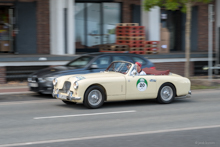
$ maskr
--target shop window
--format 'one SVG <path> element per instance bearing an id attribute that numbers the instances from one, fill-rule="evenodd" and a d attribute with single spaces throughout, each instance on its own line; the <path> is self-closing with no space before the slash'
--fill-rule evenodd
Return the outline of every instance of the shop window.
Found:
<path id="1" fill-rule="evenodd" d="M 99 48 L 99 45 L 104 44 L 115 43 L 116 36 L 115 33 L 115 28 L 116 24 L 121 22 L 121 12 L 120 7 L 121 9 L 120 3 L 75 3 L 75 39 L 76 47 L 77 49 L 84 48 Z"/>
<path id="2" fill-rule="evenodd" d="M 12 31 L 13 25 L 11 21 L 10 21 L 13 15 L 13 10 L 6 6 L 1 6 L 0 9 L 0 52 L 11 52 L 12 50 L 12 42 L 13 44 Z"/>

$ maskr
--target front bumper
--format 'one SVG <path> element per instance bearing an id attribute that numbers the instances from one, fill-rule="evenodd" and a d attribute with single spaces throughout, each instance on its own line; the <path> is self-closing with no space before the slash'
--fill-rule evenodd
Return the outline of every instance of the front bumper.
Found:
<path id="1" fill-rule="evenodd" d="M 52 93 L 52 96 L 58 99 L 65 100 L 81 100 L 81 97 L 72 97 L 65 95 Z"/>
<path id="2" fill-rule="evenodd" d="M 29 82 L 28 84 L 30 91 L 39 92 L 45 94 L 52 94 L 53 90 L 53 84 L 51 83 L 43 82 L 45 83 L 35 82 Z"/>

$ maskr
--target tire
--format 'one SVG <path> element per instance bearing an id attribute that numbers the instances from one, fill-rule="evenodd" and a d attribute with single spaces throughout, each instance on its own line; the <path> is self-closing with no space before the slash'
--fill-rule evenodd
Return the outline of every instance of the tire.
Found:
<path id="1" fill-rule="evenodd" d="M 73 102 L 62 100 L 65 104 L 69 105 L 73 105 L 77 103 Z"/>
<path id="2" fill-rule="evenodd" d="M 99 86 L 91 86 L 91 87 L 87 89 L 85 94 L 83 104 L 88 108 L 93 109 L 100 108 L 103 104 L 106 96 L 105 95 L 104 89 Z"/>
<path id="3" fill-rule="evenodd" d="M 41 92 L 38 92 L 39 95 L 45 95 Z"/>
<path id="4" fill-rule="evenodd" d="M 158 92 L 157 101 L 160 103 L 164 104 L 168 104 L 174 101 L 174 100 L 176 93 L 175 89 L 173 85 L 168 83 L 164 83 L 166 84 L 163 84 L 160 88 Z"/>

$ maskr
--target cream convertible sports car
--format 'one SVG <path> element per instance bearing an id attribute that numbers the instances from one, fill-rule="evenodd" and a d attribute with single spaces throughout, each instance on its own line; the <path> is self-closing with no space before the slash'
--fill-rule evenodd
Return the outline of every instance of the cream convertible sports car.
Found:
<path id="1" fill-rule="evenodd" d="M 80 75 L 74 75 L 62 76 L 53 80 L 54 87 L 53 96 L 54 97 L 61 100 L 66 104 L 83 103 L 86 107 L 91 108 L 98 108 L 102 106 L 105 101 L 119 101 L 126 100 L 149 99 L 157 99 L 158 102 L 167 104 L 172 102 L 176 96 L 185 96 L 191 94 L 190 88 L 191 86 L 190 80 L 184 77 L 168 72 L 157 71 L 149 72 L 145 67 L 144 71 L 148 74 L 143 76 L 139 76 L 136 72 L 136 65 L 132 63 L 123 61 L 117 61 L 111 63 L 109 67 L 103 72 Z M 158 73 L 164 74 L 162 75 L 157 75 Z"/>

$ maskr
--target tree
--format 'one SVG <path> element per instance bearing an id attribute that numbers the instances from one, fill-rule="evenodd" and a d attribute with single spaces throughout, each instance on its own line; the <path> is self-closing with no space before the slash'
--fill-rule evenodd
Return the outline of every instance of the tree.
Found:
<path id="1" fill-rule="evenodd" d="M 185 66 L 185 77 L 189 77 L 191 75 L 189 74 L 190 68 L 190 42 L 191 24 L 191 13 L 192 7 L 196 2 L 209 3 L 213 0 L 144 0 L 144 8 L 146 11 L 150 11 L 150 9 L 156 6 L 163 7 L 167 9 L 168 10 L 172 10 L 172 11 L 181 9 L 182 12 L 186 13 L 185 35 L 185 40 L 186 44 L 185 49 L 185 55 L 186 59 Z"/>

